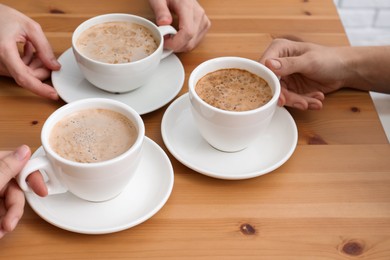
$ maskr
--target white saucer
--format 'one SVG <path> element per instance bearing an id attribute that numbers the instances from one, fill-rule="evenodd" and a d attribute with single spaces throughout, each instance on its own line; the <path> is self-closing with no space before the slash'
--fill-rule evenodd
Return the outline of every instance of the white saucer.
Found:
<path id="1" fill-rule="evenodd" d="M 188 93 L 174 101 L 167 109 L 164 114 L 161 128 L 163 140 L 167 148 L 175 158 L 188 167 L 202 174 L 216 178 L 233 180 L 253 178 L 270 172 L 279 167 L 288 160 L 293 153 L 297 144 L 298 134 L 296 125 L 293 119 L 289 113 L 285 108 L 278 108 L 269 127 L 266 132 L 247 148 L 239 152 L 231 153 L 227 153 L 219 151 L 213 148 L 202 138 L 193 121 Z"/>
<path id="2" fill-rule="evenodd" d="M 81 99 L 97 97 L 116 99 L 125 103 L 134 108 L 141 115 L 154 111 L 170 102 L 179 92 L 183 86 L 185 74 L 183 65 L 177 56 L 173 54 L 162 60 L 157 72 L 147 84 L 133 91 L 125 93 L 119 94 L 110 93 L 102 90 L 94 86 L 85 79 L 78 67 L 71 48 L 61 55 L 58 60 L 62 66 L 60 70 L 52 72 L 52 83 L 58 94 L 65 102 L 69 103 Z"/>
<path id="3" fill-rule="evenodd" d="M 143 156 L 136 174 L 122 193 L 115 198 L 109 201 L 96 203 L 83 200 L 69 193 L 57 195 L 53 195 L 43 198 L 31 192 L 25 193 L 27 201 L 34 211 L 46 221 L 60 228 L 74 232 L 88 234 L 102 234 L 115 232 L 130 228 L 147 220 L 160 210 L 166 202 L 170 195 L 173 187 L 174 178 L 172 165 L 169 159 L 163 150 L 154 142 L 150 138 L 145 138 Z M 41 146 L 34 154 L 33 157 L 44 154 L 44 150 Z"/>

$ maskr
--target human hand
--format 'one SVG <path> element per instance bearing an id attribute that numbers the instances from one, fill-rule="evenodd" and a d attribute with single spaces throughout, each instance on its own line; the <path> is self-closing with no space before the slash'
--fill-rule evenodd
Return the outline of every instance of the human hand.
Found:
<path id="1" fill-rule="evenodd" d="M 296 42 L 283 39 L 275 39 L 260 58 L 260 62 L 264 64 L 274 72 L 281 80 L 282 90 L 278 105 L 283 106 L 289 106 L 304 110 L 308 109 L 317 110 L 322 108 L 322 103 L 326 94 L 337 90 L 343 86 L 343 81 L 346 71 L 340 53 L 343 48 L 334 48 L 317 45 L 312 43 Z"/>
<path id="2" fill-rule="evenodd" d="M 25 202 L 23 191 L 18 186 L 14 178 L 22 169 L 27 162 L 31 155 L 31 152 L 28 146 L 23 145 L 12 152 L 0 151 L 0 239 L 7 233 L 13 231 L 23 214 Z M 38 172 L 31 174 L 28 180 L 30 186 L 39 196 L 47 196 L 47 190 L 42 177 Z"/>
<path id="3" fill-rule="evenodd" d="M 43 32 L 39 24 L 23 14 L 7 6 L 0 4 L 0 75 L 13 77 L 17 84 L 27 89 L 40 96 L 56 100 L 58 96 L 54 88 L 49 85 L 41 82 L 50 76 L 51 70 L 59 70 L 61 65 L 57 61 L 53 53 L 52 49 Z M 24 44 L 23 54 L 19 54 L 17 43 Z"/>
<path id="4" fill-rule="evenodd" d="M 157 26 L 172 24 L 173 19 L 172 14 L 176 14 L 178 17 L 178 33 L 171 37 L 167 37 L 165 40 L 165 48 L 171 49 L 175 52 L 186 52 L 194 49 L 203 38 L 211 26 L 211 23 L 203 9 L 196 0 L 149 0 L 151 7 L 155 13 Z"/>

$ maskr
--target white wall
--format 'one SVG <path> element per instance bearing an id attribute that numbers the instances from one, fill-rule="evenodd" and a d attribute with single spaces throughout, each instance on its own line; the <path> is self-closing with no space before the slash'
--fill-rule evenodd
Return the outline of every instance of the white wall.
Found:
<path id="1" fill-rule="evenodd" d="M 349 39 L 352 45 L 386 45 L 390 44 L 390 0 L 334 0 L 336 6 L 339 12 L 340 17 L 345 28 Z"/>

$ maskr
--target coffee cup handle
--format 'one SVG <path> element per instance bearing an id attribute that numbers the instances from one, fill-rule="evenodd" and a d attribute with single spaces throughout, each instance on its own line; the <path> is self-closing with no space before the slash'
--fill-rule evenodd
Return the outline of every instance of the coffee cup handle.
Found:
<path id="1" fill-rule="evenodd" d="M 27 163 L 20 173 L 17 175 L 16 179 L 19 186 L 23 191 L 28 192 L 33 192 L 31 188 L 27 185 L 27 177 L 31 174 L 36 171 L 40 171 L 43 176 L 46 185 L 48 190 L 48 195 L 64 193 L 68 190 L 61 182 L 53 169 L 50 162 L 47 157 L 37 157 L 30 160 Z"/>
<path id="2" fill-rule="evenodd" d="M 173 27 L 169 25 L 162 25 L 164 26 L 159 26 L 158 29 L 161 32 L 162 36 L 163 37 L 167 35 L 173 35 L 177 33 L 177 30 Z M 164 49 L 162 54 L 161 59 L 163 59 L 167 57 L 168 56 L 173 53 L 173 50 L 165 49 Z"/>

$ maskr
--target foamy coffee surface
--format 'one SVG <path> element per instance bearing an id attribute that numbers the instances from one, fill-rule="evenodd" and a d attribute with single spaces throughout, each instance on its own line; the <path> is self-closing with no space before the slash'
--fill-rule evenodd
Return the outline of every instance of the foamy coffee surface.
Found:
<path id="1" fill-rule="evenodd" d="M 222 69 L 207 74 L 198 81 L 196 85 L 195 90 L 199 97 L 212 106 L 225 110 L 232 111 L 246 111 L 255 109 L 267 103 L 272 97 L 272 90 L 266 81 L 260 77 L 248 71 L 239 69 L 231 68 L 233 69 Z"/>
<path id="2" fill-rule="evenodd" d="M 62 119 L 53 128 L 49 140 L 50 145 L 57 154 L 66 159 L 77 162 L 88 163 L 104 161 L 114 158 L 128 150 L 135 142 L 138 132 L 133 122 L 123 115 L 114 111 L 106 109 L 86 109 L 74 113 Z"/>
<path id="3" fill-rule="evenodd" d="M 115 22 L 108 22 L 92 26 L 82 33 L 77 40 L 76 44 L 79 51 L 88 57 L 94 60 L 112 64 L 133 62 L 144 58 L 150 55 L 157 49 L 158 45 L 149 29 L 139 24 L 121 21 Z"/>

